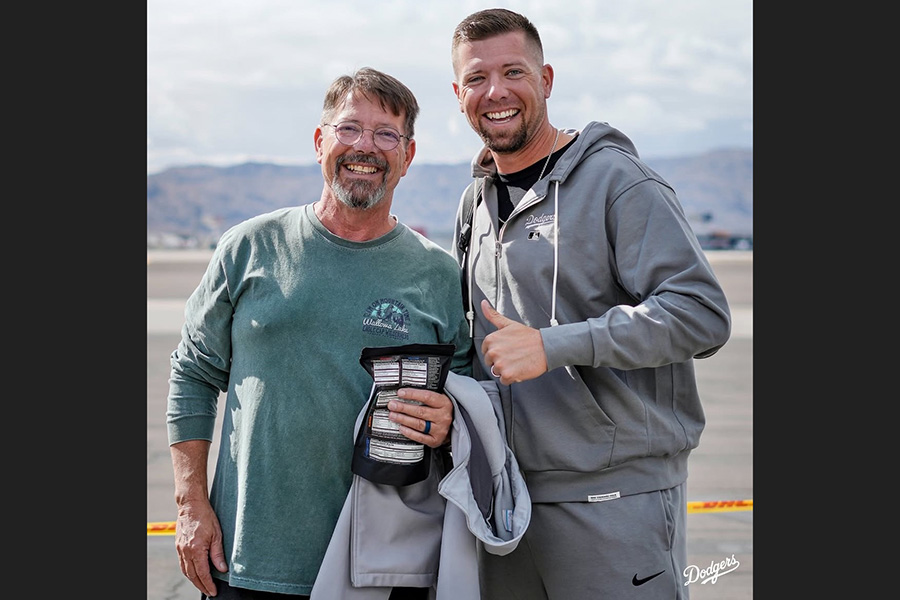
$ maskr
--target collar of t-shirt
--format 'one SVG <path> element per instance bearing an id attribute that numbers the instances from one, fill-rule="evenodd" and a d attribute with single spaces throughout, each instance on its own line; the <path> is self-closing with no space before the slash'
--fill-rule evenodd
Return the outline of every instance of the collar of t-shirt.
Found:
<path id="1" fill-rule="evenodd" d="M 514 208 L 530 188 L 537 182 L 542 170 L 544 170 L 544 176 L 550 173 L 558 160 L 574 141 L 574 139 L 567 144 L 553 153 L 545 170 L 543 164 L 547 161 L 546 157 L 517 172 L 506 174 L 497 173 L 497 177 L 495 181 L 498 193 L 498 201 L 499 225 L 505 223 Z"/>

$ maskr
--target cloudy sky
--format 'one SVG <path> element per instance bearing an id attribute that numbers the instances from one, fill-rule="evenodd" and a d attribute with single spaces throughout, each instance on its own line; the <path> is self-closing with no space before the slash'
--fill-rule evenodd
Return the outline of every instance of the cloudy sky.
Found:
<path id="1" fill-rule="evenodd" d="M 752 0 L 509 0 L 501 1 L 439 0 L 148 0 L 147 165 L 149 175 L 173 166 L 200 164 L 227 166 L 253 161 L 290 165 L 314 164 L 313 132 L 319 121 L 324 91 L 335 77 L 367 65 L 396 76 L 414 91 L 422 109 L 416 126 L 417 152 L 414 164 L 468 162 L 481 145 L 459 110 L 451 85 L 450 41 L 454 27 L 465 16 L 482 8 L 503 7 L 523 13 L 539 28 L 546 60 L 555 70 L 554 87 L 547 106 L 553 126 L 581 128 L 590 120 L 605 121 L 627 134 L 645 158 L 695 154 L 719 148 L 753 148 L 753 43 Z"/>

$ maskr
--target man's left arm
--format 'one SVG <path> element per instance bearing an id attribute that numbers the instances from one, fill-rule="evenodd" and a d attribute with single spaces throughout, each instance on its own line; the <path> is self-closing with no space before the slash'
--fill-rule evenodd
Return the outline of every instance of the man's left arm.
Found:
<path id="1" fill-rule="evenodd" d="M 673 191 L 658 181 L 648 180 L 631 188 L 612 204 L 607 214 L 607 230 L 612 251 L 610 284 L 618 286 L 633 302 L 615 305 L 601 315 L 579 322 L 540 329 L 549 369 L 575 364 L 628 369 L 655 367 L 713 355 L 730 337 L 731 315 L 725 295 Z"/>

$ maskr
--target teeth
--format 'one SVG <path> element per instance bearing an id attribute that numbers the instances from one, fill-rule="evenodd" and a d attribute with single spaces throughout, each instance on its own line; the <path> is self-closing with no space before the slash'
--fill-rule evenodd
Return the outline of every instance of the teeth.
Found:
<path id="1" fill-rule="evenodd" d="M 501 112 L 487 113 L 488 118 L 493 120 L 498 119 L 502 119 L 510 117 L 518 113 L 518 110 L 514 109 L 509 109 Z"/>
<path id="2" fill-rule="evenodd" d="M 378 171 L 375 167 L 364 166 L 362 165 L 347 165 L 347 169 L 355 172 L 367 174 L 372 174 Z"/>

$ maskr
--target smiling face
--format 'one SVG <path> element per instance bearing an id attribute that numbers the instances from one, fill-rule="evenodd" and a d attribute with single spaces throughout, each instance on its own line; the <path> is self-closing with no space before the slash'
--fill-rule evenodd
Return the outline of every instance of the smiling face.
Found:
<path id="1" fill-rule="evenodd" d="M 542 64 L 540 51 L 527 41 L 524 32 L 516 31 L 476 41 L 462 43 L 454 50 L 453 63 L 456 80 L 452 83 L 460 108 L 472 127 L 491 151 L 501 154 L 519 152 L 529 143 L 548 120 L 546 102 L 552 87 L 553 74 L 551 66 Z"/>
<path id="2" fill-rule="evenodd" d="M 396 148 L 385 152 L 375 145 L 372 130 L 382 127 L 390 127 L 404 135 L 405 115 L 395 115 L 383 108 L 378 101 L 373 102 L 357 91 L 349 93 L 341 106 L 331 116 L 328 122 L 334 124 L 347 122 L 354 123 L 365 130 L 359 140 L 353 145 L 345 145 L 336 139 L 333 126 L 320 126 L 315 131 L 314 138 L 318 162 L 322 165 L 322 171 L 326 187 L 331 190 L 334 196 L 349 208 L 367 209 L 376 206 L 386 198 L 391 199 L 395 188 L 401 178 L 406 174 L 415 152 L 415 141 L 402 138 Z"/>

